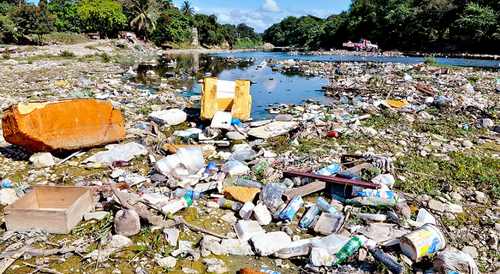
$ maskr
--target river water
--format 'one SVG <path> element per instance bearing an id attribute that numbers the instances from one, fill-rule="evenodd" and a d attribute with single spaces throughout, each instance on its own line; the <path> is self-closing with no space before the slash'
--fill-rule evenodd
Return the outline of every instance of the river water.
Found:
<path id="1" fill-rule="evenodd" d="M 177 83 L 185 89 L 184 96 L 199 96 L 201 92 L 201 85 L 197 82 L 209 73 L 213 76 L 223 80 L 247 79 L 252 81 L 251 91 L 253 99 L 252 114 L 253 119 L 261 119 L 270 117 L 268 110 L 270 106 L 281 104 L 300 104 L 307 100 L 313 100 L 327 103 L 332 99 L 325 96 L 320 87 L 327 85 L 329 80 L 319 77 L 305 77 L 297 75 L 289 75 L 274 71 L 268 66 L 258 66 L 262 61 L 271 59 L 276 60 L 285 60 L 289 59 L 309 61 L 342 62 L 385 62 L 409 64 L 424 63 L 424 58 L 418 57 L 406 57 L 402 56 L 394 57 L 372 56 L 368 57 L 349 55 L 291 55 L 285 52 L 232 52 L 207 55 L 187 55 L 173 57 L 176 61 L 176 65 L 159 73 L 174 72 L 184 80 Z M 436 58 L 438 63 L 444 65 L 480 67 L 494 69 L 500 69 L 500 61 L 456 58 Z M 246 62 L 235 64 L 224 61 L 228 57 L 254 60 L 254 62 Z M 164 60 L 166 64 L 170 60 Z M 191 77 L 194 73 L 195 77 Z"/>

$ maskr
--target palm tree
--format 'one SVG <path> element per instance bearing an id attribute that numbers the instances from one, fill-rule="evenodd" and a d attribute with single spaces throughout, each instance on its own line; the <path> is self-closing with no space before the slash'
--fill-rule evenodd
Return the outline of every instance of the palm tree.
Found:
<path id="1" fill-rule="evenodd" d="M 182 8 L 181 6 L 181 11 L 184 15 L 188 16 L 192 16 L 194 13 L 194 9 L 189 1 L 185 0 L 183 3 Z"/>
<path id="2" fill-rule="evenodd" d="M 162 4 L 156 0 L 124 0 L 123 2 L 130 11 L 133 17 L 133 18 L 130 22 L 131 27 L 135 28 L 137 33 L 141 34 L 145 37 L 156 29 L 156 23 L 159 17 L 160 13 L 160 8 Z"/>

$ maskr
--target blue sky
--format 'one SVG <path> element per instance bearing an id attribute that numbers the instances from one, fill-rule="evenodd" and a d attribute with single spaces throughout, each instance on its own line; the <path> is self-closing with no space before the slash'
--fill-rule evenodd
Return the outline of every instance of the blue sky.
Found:
<path id="1" fill-rule="evenodd" d="M 349 8 L 351 0 L 242 0 L 190 0 L 191 3 L 197 12 L 208 14 L 215 14 L 221 23 L 230 23 L 232 24 L 245 23 L 255 28 L 257 31 L 262 32 L 271 25 L 278 22 L 286 16 L 301 16 L 310 14 L 320 17 L 326 17 L 332 14 L 337 14 Z M 182 4 L 183 0 L 173 0 L 178 7 Z"/>
<path id="2" fill-rule="evenodd" d="M 295 16 L 312 15 L 320 17 L 326 17 L 332 14 L 337 14 L 349 8 L 351 0 L 242 0 L 189 0 L 197 12 L 208 14 L 215 14 L 221 23 L 230 23 L 232 24 L 245 23 L 255 28 L 258 32 L 262 32 L 271 25 L 278 22 L 285 17 L 290 16 Z M 181 7 L 183 0 L 174 0 L 175 5 Z M 38 2 L 38 0 L 28 0 L 28 2 Z"/>

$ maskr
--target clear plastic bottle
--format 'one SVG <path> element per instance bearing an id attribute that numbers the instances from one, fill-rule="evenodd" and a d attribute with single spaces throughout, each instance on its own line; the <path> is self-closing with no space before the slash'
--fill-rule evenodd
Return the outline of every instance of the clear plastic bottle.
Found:
<path id="1" fill-rule="evenodd" d="M 341 213 L 337 211 L 337 209 L 328 203 L 324 198 L 320 197 L 318 197 L 316 203 L 320 210 L 328 213 L 335 216 L 340 216 L 341 214 Z"/>
<path id="2" fill-rule="evenodd" d="M 218 197 L 217 202 L 219 205 L 219 207 L 226 209 L 230 209 L 234 211 L 239 211 L 243 206 L 243 204 L 235 201 L 230 200 L 223 198 L 219 198 Z"/>
<path id="3" fill-rule="evenodd" d="M 336 261 L 334 263 L 338 265 L 344 263 L 348 258 L 356 253 L 359 249 L 366 242 L 367 238 L 361 235 L 357 236 L 355 236 L 350 239 L 340 250 L 340 251 L 335 254 Z"/>
<path id="4" fill-rule="evenodd" d="M 172 200 L 166 203 L 161 209 L 162 212 L 167 215 L 172 214 L 174 214 L 179 211 L 190 206 L 193 202 L 191 198 L 187 195 L 181 198 Z"/>
<path id="5" fill-rule="evenodd" d="M 180 188 L 179 188 L 175 190 L 174 195 L 175 197 L 180 198 L 187 195 L 188 196 L 192 199 L 191 200 L 199 200 L 202 194 L 200 192 L 192 190 Z"/>
<path id="6" fill-rule="evenodd" d="M 243 178 L 240 177 L 236 179 L 235 184 L 235 185 L 240 186 L 248 187 L 257 188 L 261 189 L 262 188 L 262 184 L 256 181 Z"/>
<path id="7" fill-rule="evenodd" d="M 320 212 L 320 208 L 316 205 L 312 205 L 303 216 L 301 219 L 299 223 L 299 227 L 303 229 L 306 229 L 310 227 L 316 218 L 316 216 L 318 216 Z"/>

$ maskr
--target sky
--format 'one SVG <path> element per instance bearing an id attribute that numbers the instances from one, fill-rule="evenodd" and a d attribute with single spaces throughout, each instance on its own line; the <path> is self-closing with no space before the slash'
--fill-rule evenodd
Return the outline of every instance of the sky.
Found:
<path id="1" fill-rule="evenodd" d="M 257 32 L 262 32 L 273 24 L 288 16 L 295 16 L 312 15 L 324 18 L 330 15 L 339 13 L 349 8 L 351 0 L 192 0 L 190 1 L 196 12 L 207 14 L 215 14 L 218 18 L 220 23 L 229 23 L 233 24 L 244 23 L 255 28 Z M 183 0 L 174 0 L 175 5 L 181 7 Z"/>

